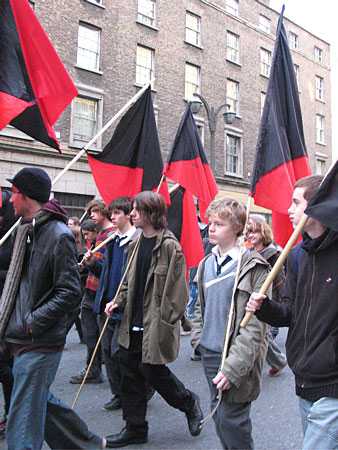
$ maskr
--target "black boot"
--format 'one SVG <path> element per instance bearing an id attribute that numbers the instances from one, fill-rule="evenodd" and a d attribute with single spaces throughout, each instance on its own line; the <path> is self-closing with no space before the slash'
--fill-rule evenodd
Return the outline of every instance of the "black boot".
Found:
<path id="1" fill-rule="evenodd" d="M 129 427 L 124 427 L 120 433 L 106 436 L 106 447 L 111 448 L 117 448 L 126 446 L 134 444 L 142 444 L 148 442 L 148 434 L 147 430 L 143 429 L 137 429 Z"/>
<path id="2" fill-rule="evenodd" d="M 187 419 L 189 430 L 192 436 L 198 436 L 201 432 L 202 429 L 201 422 L 203 419 L 203 413 L 200 405 L 200 401 L 198 396 L 195 393 L 191 392 L 191 405 L 187 408 L 185 412 Z"/>

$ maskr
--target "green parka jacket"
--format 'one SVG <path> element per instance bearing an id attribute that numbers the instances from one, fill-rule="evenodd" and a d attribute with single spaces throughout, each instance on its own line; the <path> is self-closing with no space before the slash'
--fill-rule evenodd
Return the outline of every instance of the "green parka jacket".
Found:
<path id="1" fill-rule="evenodd" d="M 266 325 L 253 316 L 246 328 L 240 328 L 240 323 L 245 314 L 245 307 L 252 292 L 258 292 L 267 276 L 269 269 L 268 263 L 255 251 L 246 250 L 242 257 L 239 278 L 235 293 L 235 309 L 231 329 L 229 347 L 224 364 L 220 369 L 231 383 L 231 388 L 223 393 L 228 402 L 240 403 L 251 402 L 258 397 L 260 390 L 261 374 L 267 348 Z M 193 322 L 192 345 L 197 347 L 203 326 L 213 326 L 203 323 L 205 301 L 203 287 L 203 280 L 205 260 L 212 255 L 208 255 L 200 263 L 197 274 L 198 288 L 198 300 L 196 304 L 195 315 Z M 271 288 L 266 295 L 271 297 Z"/>
<path id="2" fill-rule="evenodd" d="M 175 360 L 178 356 L 180 339 L 180 320 L 184 313 L 188 298 L 188 291 L 186 279 L 186 269 L 184 257 L 180 245 L 174 235 L 168 230 L 163 230 L 158 234 L 153 251 L 144 293 L 143 328 L 142 362 L 149 364 L 166 364 Z M 116 302 L 123 307 L 124 311 L 119 334 L 119 342 L 122 347 L 129 349 L 133 302 L 135 289 L 137 253 L 132 262 L 125 281 Z M 134 249 L 136 241 L 130 245 L 127 264 Z"/>

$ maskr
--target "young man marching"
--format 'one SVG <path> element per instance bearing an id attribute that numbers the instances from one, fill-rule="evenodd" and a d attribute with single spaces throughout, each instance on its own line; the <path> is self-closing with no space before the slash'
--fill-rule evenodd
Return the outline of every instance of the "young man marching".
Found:
<path id="1" fill-rule="evenodd" d="M 229 198 L 212 201 L 206 212 L 209 220 L 209 242 L 215 245 L 209 254 L 200 263 L 197 274 L 199 295 L 193 322 L 193 337 L 195 341 L 199 339 L 198 349 L 200 353 L 211 396 L 211 408 L 215 408 L 219 388 L 223 393 L 221 403 L 213 416 L 218 436 L 224 449 L 253 449 L 253 445 L 250 414 L 251 402 L 256 399 L 260 391 L 261 373 L 267 347 L 266 326 L 256 319 L 246 328 L 241 328 L 240 323 L 245 314 L 245 307 L 251 293 L 262 285 L 268 273 L 268 263 L 256 252 L 247 250 L 240 256 L 241 250 L 237 243 L 238 237 L 242 234 L 246 218 L 245 208 L 238 202 Z M 232 302 L 234 302 L 234 314 L 231 320 L 231 333 L 226 356 L 222 365 L 222 355 Z M 235 279 L 239 259 L 240 264 L 238 281 Z"/>
<path id="2" fill-rule="evenodd" d="M 106 305 L 106 314 L 111 315 L 116 307 L 125 307 L 119 335 L 121 374 L 121 395 L 123 414 L 126 425 L 119 434 L 107 436 L 107 446 L 112 448 L 148 442 L 148 425 L 146 421 L 147 397 L 146 382 L 150 384 L 166 401 L 169 405 L 185 413 L 190 432 L 194 437 L 200 433 L 200 423 L 203 417 L 198 397 L 184 386 L 169 369 L 166 365 L 177 358 L 179 349 L 180 327 L 180 320 L 184 313 L 188 297 L 185 275 L 185 263 L 181 248 L 173 234 L 166 229 L 166 208 L 163 198 L 158 194 L 146 190 L 135 197 L 131 214 L 134 225 L 143 231 L 140 240 L 130 246 L 128 260 L 130 259 L 136 244 L 138 246 L 124 284 L 116 303 L 111 302 Z"/>
<path id="3" fill-rule="evenodd" d="M 102 264 L 102 268 L 100 276 L 99 286 L 97 290 L 93 310 L 99 316 L 100 326 L 102 328 L 107 316 L 104 312 L 106 304 L 113 299 L 120 283 L 127 256 L 127 251 L 131 242 L 136 239 L 139 233 L 131 222 L 130 215 L 132 208 L 132 200 L 128 197 L 119 197 L 110 204 L 109 209 L 111 213 L 111 221 L 116 230 L 114 239 L 107 245 Z M 120 368 L 118 356 L 118 333 L 122 316 L 122 310 L 116 309 L 109 320 L 107 327 L 102 339 L 102 345 L 104 361 L 111 390 L 113 397 L 103 406 L 107 410 L 115 410 L 121 408 L 120 381 L 121 383 Z"/>

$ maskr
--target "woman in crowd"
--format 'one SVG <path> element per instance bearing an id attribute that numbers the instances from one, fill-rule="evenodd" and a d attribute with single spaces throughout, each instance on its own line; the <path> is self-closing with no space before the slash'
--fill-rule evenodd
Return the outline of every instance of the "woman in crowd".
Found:
<path id="1" fill-rule="evenodd" d="M 280 254 L 280 252 L 274 244 L 273 241 L 273 237 L 271 228 L 262 215 L 256 214 L 250 215 L 247 232 L 247 240 L 250 245 L 268 261 L 271 267 L 275 264 Z M 268 374 L 271 376 L 277 376 L 287 364 L 285 355 L 283 354 L 274 340 L 278 333 L 278 328 L 271 328 L 269 329 L 268 350 L 266 359 L 270 367 Z M 280 301 L 280 291 L 285 279 L 284 269 L 283 268 L 276 278 L 273 284 L 273 291 L 272 296 L 273 300 Z"/>

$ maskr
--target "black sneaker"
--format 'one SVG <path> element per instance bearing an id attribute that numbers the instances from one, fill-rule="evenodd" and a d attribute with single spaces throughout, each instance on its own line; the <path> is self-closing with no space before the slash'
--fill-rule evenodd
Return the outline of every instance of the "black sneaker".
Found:
<path id="1" fill-rule="evenodd" d="M 148 435 L 147 431 L 142 432 L 129 429 L 126 427 L 121 430 L 120 433 L 106 436 L 106 447 L 111 448 L 117 448 L 126 446 L 134 444 L 142 444 L 148 442 Z"/>
<path id="2" fill-rule="evenodd" d="M 198 396 L 195 393 L 191 392 L 191 395 L 193 403 L 191 407 L 187 410 L 185 412 L 187 419 L 189 430 L 191 435 L 194 436 L 198 436 L 201 432 L 202 429 L 201 422 L 203 419 L 203 413 L 200 405 L 200 401 Z"/>
<path id="3" fill-rule="evenodd" d="M 86 379 L 85 384 L 99 384 L 103 383 L 103 378 L 101 374 L 102 373 L 96 374 L 89 373 Z M 84 378 L 86 371 L 84 368 L 80 373 L 79 375 L 72 376 L 69 381 L 72 384 L 81 384 Z"/>
<path id="4" fill-rule="evenodd" d="M 121 409 L 122 406 L 120 397 L 118 396 L 114 396 L 111 400 L 104 404 L 103 407 L 105 410 L 110 411 Z"/>

